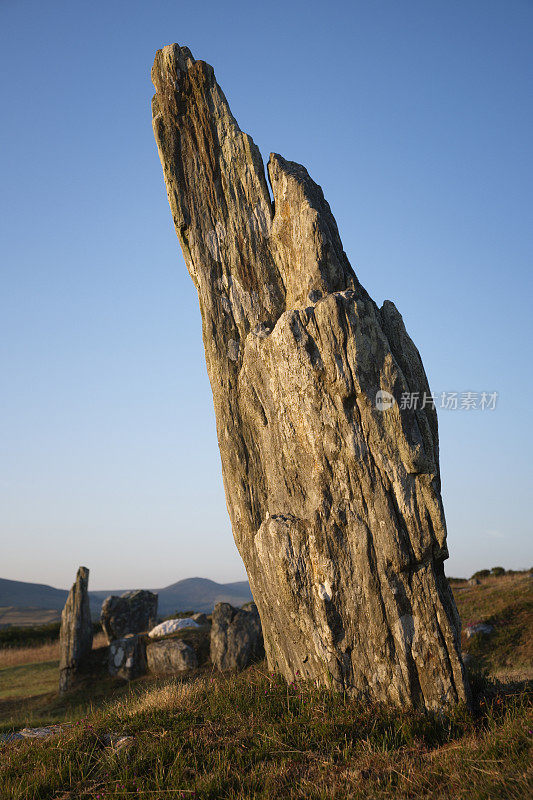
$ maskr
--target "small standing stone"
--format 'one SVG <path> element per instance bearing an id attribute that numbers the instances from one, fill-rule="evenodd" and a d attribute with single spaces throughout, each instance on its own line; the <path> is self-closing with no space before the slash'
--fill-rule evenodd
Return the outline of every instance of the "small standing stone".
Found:
<path id="1" fill-rule="evenodd" d="M 60 642 L 60 671 L 59 688 L 60 694 L 68 691 L 72 686 L 81 664 L 92 649 L 93 634 L 88 592 L 89 569 L 82 566 L 78 569 L 76 580 L 71 589 L 61 615 Z"/>
<path id="2" fill-rule="evenodd" d="M 121 638 L 129 634 L 136 634 L 152 629 L 157 620 L 158 594 L 145 590 L 127 591 L 120 596 L 111 595 L 104 601 L 101 612 L 101 624 L 109 643 Z"/>
<path id="3" fill-rule="evenodd" d="M 237 609 L 227 603 L 220 603 L 215 606 L 212 620 L 210 654 L 212 663 L 222 671 L 230 670 L 239 671 L 245 668 L 251 663 L 264 657 L 264 650 L 263 637 L 260 618 L 257 608 L 254 603 L 248 604 L 247 608 Z"/>
<path id="4" fill-rule="evenodd" d="M 138 677 L 146 672 L 146 647 L 143 637 L 134 634 L 130 634 L 122 638 L 114 641 L 110 644 L 109 651 L 109 674 L 114 677 L 118 677 L 128 680 Z"/>

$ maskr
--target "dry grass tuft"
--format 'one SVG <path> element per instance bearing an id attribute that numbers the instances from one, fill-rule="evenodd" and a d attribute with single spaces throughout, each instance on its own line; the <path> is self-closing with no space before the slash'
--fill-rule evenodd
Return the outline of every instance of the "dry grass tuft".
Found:
<path id="1" fill-rule="evenodd" d="M 189 683 L 168 682 L 161 686 L 146 690 L 135 699 L 125 698 L 118 701 L 113 705 L 112 710 L 119 718 L 126 719 L 135 717 L 146 712 L 157 712 L 162 711 L 166 712 L 175 711 L 186 708 L 190 708 L 195 705 L 206 687 L 206 679 L 199 678 Z"/>

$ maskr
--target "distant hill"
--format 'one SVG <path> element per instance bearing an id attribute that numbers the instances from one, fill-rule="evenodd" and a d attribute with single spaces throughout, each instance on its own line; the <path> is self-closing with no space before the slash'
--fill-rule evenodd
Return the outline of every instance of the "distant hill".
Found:
<path id="1" fill-rule="evenodd" d="M 162 589 L 153 589 L 159 593 L 159 615 L 166 616 L 175 612 L 189 610 L 211 612 L 216 602 L 228 602 L 239 607 L 253 598 L 247 581 L 223 584 L 207 579 L 197 577 L 183 580 Z M 22 624 L 31 624 L 32 613 L 43 610 L 61 612 L 68 595 L 68 590 L 57 589 L 47 585 L 0 579 L 0 619 L 2 615 L 2 609 L 10 609 L 10 615 L 0 622 L 14 622 L 12 611 L 23 610 L 25 616 L 30 622 Z M 98 617 L 105 598 L 111 594 L 122 594 L 124 589 L 89 591 L 91 610 L 94 617 Z M 41 620 L 42 614 L 35 613 L 35 618 Z"/>
<path id="2" fill-rule="evenodd" d="M 52 610 L 61 610 L 65 603 L 68 593 L 66 590 L 57 589 L 47 585 L 8 580 L 0 578 L 0 607 L 31 607 Z"/>
<path id="3" fill-rule="evenodd" d="M 179 611 L 192 610 L 196 611 L 211 612 L 216 602 L 227 602 L 239 607 L 253 598 L 247 581 L 224 584 L 220 584 L 208 579 L 196 577 L 182 580 L 170 586 L 157 590 L 159 594 L 159 614 L 163 616 Z"/>

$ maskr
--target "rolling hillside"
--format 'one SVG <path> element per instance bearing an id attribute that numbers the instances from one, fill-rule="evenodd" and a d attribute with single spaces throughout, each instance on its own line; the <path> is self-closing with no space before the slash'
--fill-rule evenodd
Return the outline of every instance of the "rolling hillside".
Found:
<path id="1" fill-rule="evenodd" d="M 0 624 L 37 624 L 57 618 L 65 603 L 68 595 L 67 590 L 58 589 L 47 585 L 0 579 Z M 159 593 L 159 615 L 165 616 L 175 612 L 189 610 L 210 612 L 216 603 L 223 601 L 239 606 L 249 601 L 252 597 L 247 581 L 222 584 L 208 579 L 196 577 L 179 581 L 167 587 L 153 590 Z M 109 594 L 121 594 L 125 589 L 89 592 L 93 617 L 98 617 L 104 600 Z"/>

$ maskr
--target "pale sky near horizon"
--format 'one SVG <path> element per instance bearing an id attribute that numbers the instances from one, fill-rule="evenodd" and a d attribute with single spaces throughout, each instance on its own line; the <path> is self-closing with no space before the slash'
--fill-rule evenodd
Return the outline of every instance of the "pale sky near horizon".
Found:
<path id="1" fill-rule="evenodd" d="M 95 2 L 0 0 L 0 87 L 3 117 L 0 153 L 1 356 L 0 577 L 69 587 L 80 563 L 91 568 L 91 589 L 162 586 L 197 575 L 221 581 L 241 580 L 246 574 L 234 545 L 225 506 L 210 390 L 205 368 L 197 299 L 174 233 L 152 131 L 150 70 L 156 49 L 175 40 L 212 65 L 241 128 L 252 135 L 266 160 L 271 150 L 304 164 L 323 189 L 338 223 L 344 247 L 361 282 L 378 303 L 393 299 L 422 355 L 433 392 L 499 392 L 495 410 L 439 410 L 443 494 L 449 532 L 448 574 L 467 576 L 481 567 L 525 568 L 533 564 L 531 513 L 532 397 L 531 340 L 533 136 L 533 0 L 355 0 L 351 2 L 187 3 L 168 0 Z"/>

